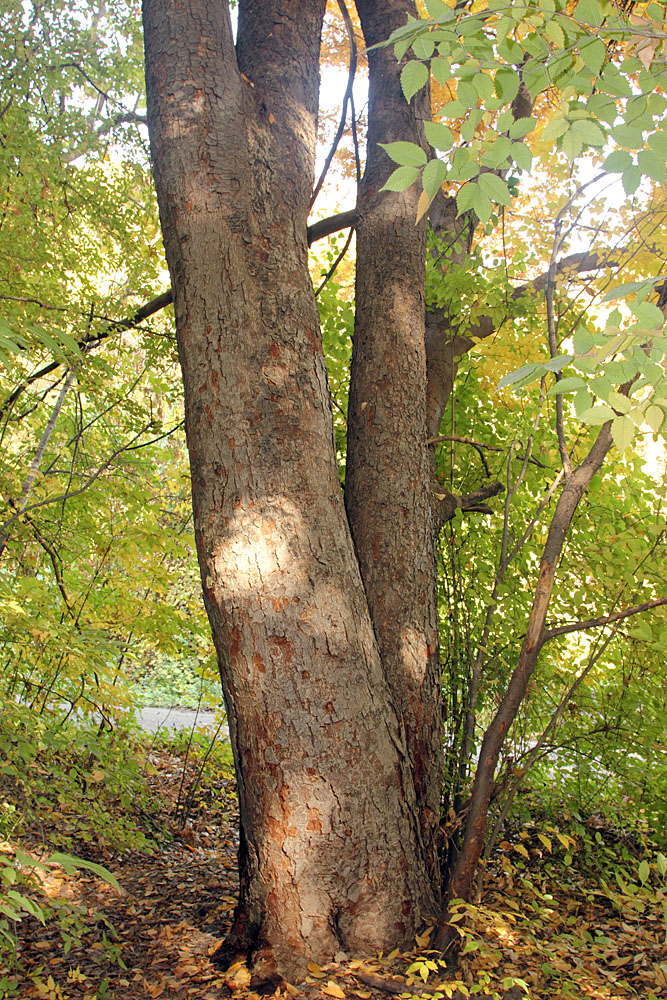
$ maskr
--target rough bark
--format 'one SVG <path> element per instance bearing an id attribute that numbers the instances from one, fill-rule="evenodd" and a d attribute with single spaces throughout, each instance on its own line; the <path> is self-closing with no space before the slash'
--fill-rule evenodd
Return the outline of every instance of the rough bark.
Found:
<path id="1" fill-rule="evenodd" d="M 431 461 L 426 443 L 425 274 L 426 222 L 416 225 L 418 186 L 397 194 L 380 190 L 394 166 L 378 144 L 400 139 L 424 143 L 422 120 L 430 115 L 427 87 L 408 104 L 400 88 L 400 68 L 391 47 L 370 49 L 417 12 L 412 0 L 357 0 L 357 8 L 369 55 L 369 117 L 367 163 L 357 206 L 356 312 L 348 412 L 348 440 L 345 493 L 346 507 L 388 683 L 404 724 L 415 777 L 420 822 L 434 884 L 439 883 L 437 845 L 442 767 L 441 687 L 436 606 L 435 535 L 432 512 Z"/>
<path id="2" fill-rule="evenodd" d="M 258 975 L 298 977 L 308 961 L 324 962 L 340 951 L 367 953 L 407 942 L 434 907 L 429 854 L 420 830 L 405 738 L 386 686 L 338 484 L 331 415 L 316 305 L 307 268 L 306 218 L 313 177 L 319 42 L 324 0 L 305 0 L 297 5 L 271 0 L 241 2 L 236 53 L 226 5 L 206 1 L 144 0 L 149 127 L 160 213 L 173 287 L 179 352 L 183 373 L 197 545 L 206 603 L 219 659 L 236 765 L 242 829 L 241 894 L 227 954 L 251 952 Z"/>

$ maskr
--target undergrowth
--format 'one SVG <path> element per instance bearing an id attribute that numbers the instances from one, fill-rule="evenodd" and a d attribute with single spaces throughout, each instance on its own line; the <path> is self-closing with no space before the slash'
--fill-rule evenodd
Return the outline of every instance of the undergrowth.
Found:
<path id="1" fill-rule="evenodd" d="M 70 875 L 84 869 L 118 889 L 118 882 L 111 869 L 122 869 L 122 857 L 128 852 L 155 853 L 203 810 L 231 811 L 232 805 L 229 798 L 231 757 L 228 742 L 202 730 L 148 737 L 126 722 L 98 727 L 54 711 L 37 712 L 25 705 L 8 702 L 0 724 L 0 997 L 17 996 L 17 973 L 21 967 L 21 929 L 26 921 L 57 928 L 66 954 L 92 925 L 97 924 L 102 949 L 123 968 L 122 957 L 113 925 L 98 913 L 87 913 L 62 895 Z M 169 754 L 181 773 L 176 800 L 171 802 L 164 794 L 160 775 Z M 218 794 L 224 782 L 225 795 Z"/>

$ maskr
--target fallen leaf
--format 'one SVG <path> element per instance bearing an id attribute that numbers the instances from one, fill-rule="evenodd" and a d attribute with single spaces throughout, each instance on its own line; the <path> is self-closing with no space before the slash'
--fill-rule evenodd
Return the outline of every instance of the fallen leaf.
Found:
<path id="1" fill-rule="evenodd" d="M 332 980 L 329 980 L 326 986 L 322 987 L 321 992 L 326 994 L 339 1000 L 344 1000 L 345 996 L 345 992 Z"/>

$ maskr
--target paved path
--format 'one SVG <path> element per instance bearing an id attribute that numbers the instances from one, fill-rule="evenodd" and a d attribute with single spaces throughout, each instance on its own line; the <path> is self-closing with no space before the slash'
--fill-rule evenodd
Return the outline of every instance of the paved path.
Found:
<path id="1" fill-rule="evenodd" d="M 197 728 L 216 729 L 215 713 L 211 710 L 200 710 L 197 714 L 195 710 L 175 708 L 157 707 L 144 707 L 136 709 L 135 716 L 142 729 L 147 732 L 156 732 L 160 729 L 167 728 L 173 730 L 192 729 L 195 724 Z M 221 728 L 221 733 L 228 733 L 226 725 Z"/>

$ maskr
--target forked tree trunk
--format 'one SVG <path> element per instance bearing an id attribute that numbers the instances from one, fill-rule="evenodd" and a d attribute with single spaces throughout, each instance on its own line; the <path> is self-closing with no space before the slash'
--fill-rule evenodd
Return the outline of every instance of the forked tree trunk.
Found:
<path id="1" fill-rule="evenodd" d="M 340 951 L 366 953 L 407 943 L 436 904 L 429 851 L 421 836 L 414 783 L 402 725 L 386 683 L 338 484 L 329 396 L 315 301 L 307 266 L 306 220 L 313 175 L 318 87 L 319 40 L 325 0 L 249 0 L 241 4 L 236 48 L 226 5 L 220 0 L 144 0 L 149 127 L 160 213 L 173 287 L 179 350 L 183 374 L 197 544 L 206 603 L 219 659 L 236 765 L 242 829 L 241 894 L 227 953 L 251 953 L 259 975 L 299 976 L 308 961 L 324 962 Z"/>

